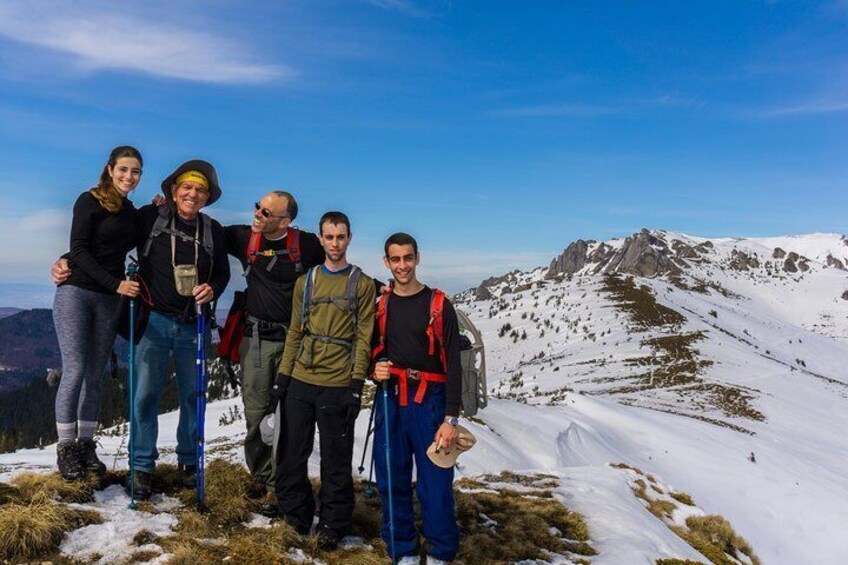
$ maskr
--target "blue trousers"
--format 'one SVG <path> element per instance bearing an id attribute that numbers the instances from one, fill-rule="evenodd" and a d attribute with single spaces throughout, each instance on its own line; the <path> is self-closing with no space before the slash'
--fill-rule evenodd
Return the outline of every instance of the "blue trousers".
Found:
<path id="1" fill-rule="evenodd" d="M 194 465 L 196 461 L 197 412 L 196 407 L 196 323 L 181 323 L 178 316 L 165 315 L 152 310 L 145 332 L 138 345 L 136 353 L 135 414 L 130 450 L 137 470 L 152 473 L 159 455 L 157 448 L 159 402 L 168 377 L 168 362 L 172 356 L 179 396 L 179 421 L 177 431 L 177 459 L 180 464 Z M 207 329 L 207 351 L 209 351 L 210 336 Z"/>
<path id="2" fill-rule="evenodd" d="M 395 385 L 389 387 L 388 418 L 390 437 L 392 493 L 394 524 L 394 548 L 391 543 L 388 519 L 389 494 L 388 490 L 382 390 L 378 390 L 375 402 L 375 427 L 373 448 L 378 490 L 381 498 L 383 522 L 381 536 L 387 545 L 389 553 L 399 559 L 405 556 L 417 554 L 419 533 L 414 523 L 412 474 L 414 461 L 417 479 L 415 490 L 420 504 L 427 555 L 446 561 L 453 561 L 459 551 L 459 531 L 455 517 L 455 507 L 452 486 L 454 474 L 453 468 L 444 469 L 433 464 L 427 456 L 426 452 L 445 416 L 445 388 L 443 384 L 430 384 L 422 404 L 414 403 L 415 386 L 409 386 L 408 406 L 399 407 Z"/>

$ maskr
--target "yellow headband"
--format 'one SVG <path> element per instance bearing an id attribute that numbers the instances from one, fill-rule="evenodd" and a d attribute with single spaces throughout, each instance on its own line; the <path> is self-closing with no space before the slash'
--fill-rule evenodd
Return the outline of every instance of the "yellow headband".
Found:
<path id="1" fill-rule="evenodd" d="M 192 181 L 201 184 L 206 191 L 210 190 L 209 189 L 209 184 L 207 178 L 203 174 L 199 172 L 194 170 L 190 170 L 182 174 L 177 178 L 175 182 L 178 187 L 184 182 L 188 181 Z"/>

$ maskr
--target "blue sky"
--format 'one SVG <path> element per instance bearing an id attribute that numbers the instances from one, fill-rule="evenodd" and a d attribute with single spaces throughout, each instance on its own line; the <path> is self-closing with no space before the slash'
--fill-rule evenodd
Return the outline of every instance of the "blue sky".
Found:
<path id="1" fill-rule="evenodd" d="M 217 166 L 225 197 L 207 210 L 225 223 L 247 223 L 253 202 L 271 188 L 294 191 L 301 204 L 300 226 L 310 229 L 326 209 L 344 209 L 353 219 L 352 259 L 380 276 L 381 241 L 391 232 L 405 229 L 418 237 L 422 247 L 422 277 L 453 292 L 508 270 L 544 264 L 572 240 L 624 236 L 648 226 L 710 237 L 848 232 L 848 127 L 848 0 L 821 2 L 782 1 L 672 2 L 527 2 L 378 0 L 257 2 L 222 0 L 120 4 L 104 1 L 3 0 L 0 13 L 0 306 L 50 301 L 44 283 L 50 260 L 66 247 L 72 201 L 96 179 L 111 147 L 128 142 L 142 149 L 146 163 L 135 201 L 148 202 L 164 177 L 180 162 L 200 156 Z"/>

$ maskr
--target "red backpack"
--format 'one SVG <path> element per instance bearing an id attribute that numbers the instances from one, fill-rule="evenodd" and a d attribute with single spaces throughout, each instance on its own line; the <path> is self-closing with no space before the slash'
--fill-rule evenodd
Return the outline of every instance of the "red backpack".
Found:
<path id="1" fill-rule="evenodd" d="M 443 291 L 433 288 L 430 306 L 430 317 L 426 332 L 429 340 L 428 355 L 434 355 L 436 342 L 440 345 L 440 357 L 443 373 L 434 373 L 397 367 L 391 367 L 390 372 L 398 378 L 399 390 L 399 402 L 401 406 L 407 406 L 408 378 L 412 378 L 420 381 L 414 400 L 418 404 L 422 403 L 429 382 L 445 383 L 447 379 L 447 370 L 446 355 L 444 347 L 444 329 L 443 312 L 446 295 Z M 391 293 L 391 285 L 390 290 L 381 294 L 378 301 L 375 319 L 379 342 L 372 352 L 372 360 L 377 361 L 385 348 L 386 331 L 388 308 L 388 300 Z"/>
<path id="2" fill-rule="evenodd" d="M 263 234 L 251 232 L 246 252 L 248 266 L 243 276 L 247 277 L 253 265 L 259 256 L 273 257 L 266 268 L 269 272 L 277 262 L 277 256 L 288 256 L 290 260 L 295 266 L 295 272 L 299 274 L 303 272 L 303 265 L 301 261 L 300 234 L 300 230 L 290 226 L 287 233 L 286 240 L 286 249 L 278 251 L 269 249 L 265 250 L 261 250 L 262 241 L 264 240 Z"/>

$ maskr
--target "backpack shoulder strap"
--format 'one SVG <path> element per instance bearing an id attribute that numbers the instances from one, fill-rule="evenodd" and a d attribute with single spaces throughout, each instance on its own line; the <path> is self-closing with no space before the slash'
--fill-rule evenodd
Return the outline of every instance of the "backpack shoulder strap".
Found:
<path id="1" fill-rule="evenodd" d="M 353 319 L 352 331 L 353 330 L 351 353 L 351 371 L 355 367 L 356 357 L 356 336 L 358 329 L 359 314 L 358 307 L 357 289 L 361 274 L 361 270 L 357 265 L 352 265 L 351 271 L 348 277 L 347 288 L 345 297 L 348 303 L 348 307 Z"/>
<path id="2" fill-rule="evenodd" d="M 386 345 L 386 335 L 387 319 L 388 303 L 391 292 L 391 285 L 390 290 L 381 294 L 378 298 L 375 315 L 376 329 L 378 333 L 378 345 L 372 350 L 372 360 L 377 361 L 384 350 Z"/>
<path id="3" fill-rule="evenodd" d="M 348 277 L 346 292 L 344 297 L 347 301 L 349 310 L 353 313 L 355 318 L 358 316 L 358 309 L 357 288 L 361 274 L 361 270 L 357 265 L 352 265 L 352 267 Z"/>
<path id="4" fill-rule="evenodd" d="M 314 297 L 314 287 L 315 285 L 316 267 L 312 267 L 307 272 L 303 291 L 301 311 L 301 331 L 305 331 L 311 306 L 312 301 Z"/>
<path id="5" fill-rule="evenodd" d="M 203 225 L 203 236 L 202 245 L 208 255 L 209 255 L 210 259 L 214 257 L 214 243 L 212 233 L 212 218 L 203 213 L 199 213 L 199 221 L 201 221 Z"/>
<path id="6" fill-rule="evenodd" d="M 247 263 L 251 266 L 257 259 L 257 254 L 260 250 L 263 237 L 262 233 L 252 232 L 251 230 L 246 250 L 246 255 Z"/>
<path id="7" fill-rule="evenodd" d="M 158 209 L 158 214 L 144 247 L 142 254 L 143 257 L 148 256 L 153 240 L 168 228 L 172 213 L 170 206 L 163 206 Z"/>
<path id="8" fill-rule="evenodd" d="M 291 226 L 288 228 L 287 243 L 287 248 L 288 256 L 295 266 L 295 272 L 299 273 L 303 272 L 303 265 L 301 259 L 300 236 L 300 229 Z"/>
<path id="9" fill-rule="evenodd" d="M 429 341 L 429 348 L 428 353 L 431 355 L 435 354 L 435 344 L 437 340 L 440 347 L 440 354 L 442 365 L 445 371 L 447 370 L 446 358 L 446 354 L 444 346 L 444 324 L 443 313 L 446 296 L 443 291 L 433 288 L 430 307 L 430 319 L 427 330 Z"/>

